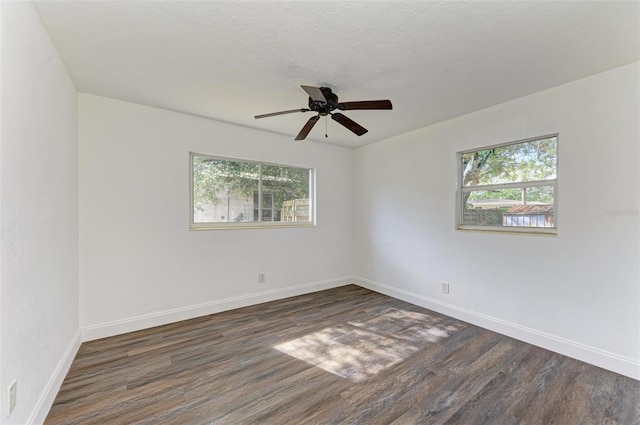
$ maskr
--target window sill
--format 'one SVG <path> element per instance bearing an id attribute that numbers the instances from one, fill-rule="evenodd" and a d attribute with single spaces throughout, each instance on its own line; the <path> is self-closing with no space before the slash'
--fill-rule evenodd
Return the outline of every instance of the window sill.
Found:
<path id="1" fill-rule="evenodd" d="M 256 223 L 253 222 L 249 223 L 191 223 L 188 230 L 221 230 L 244 229 L 265 229 L 288 228 L 315 227 L 317 223 L 313 222 L 303 223 L 305 222 L 287 222 L 263 223 Z"/>
<path id="2" fill-rule="evenodd" d="M 486 233 L 519 235 L 540 236 L 557 236 L 557 228 L 543 228 L 521 227 L 508 227 L 486 226 L 458 225 L 456 230 L 461 231 L 468 231 Z"/>

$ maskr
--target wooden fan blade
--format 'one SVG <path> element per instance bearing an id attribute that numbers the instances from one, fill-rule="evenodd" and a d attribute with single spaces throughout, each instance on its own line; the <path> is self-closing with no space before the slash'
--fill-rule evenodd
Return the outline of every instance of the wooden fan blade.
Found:
<path id="1" fill-rule="evenodd" d="M 259 119 L 274 116 L 293 113 L 300 112 L 305 112 L 310 111 L 310 109 L 304 108 L 299 108 L 301 109 L 297 109 L 284 111 L 270 113 L 258 115 L 255 116 L 255 119 Z"/>
<path id="2" fill-rule="evenodd" d="M 341 124 L 354 133 L 359 136 L 360 136 L 368 132 L 368 130 L 358 124 L 354 121 L 344 115 L 340 113 L 331 113 L 331 118 Z"/>
<path id="3" fill-rule="evenodd" d="M 344 102 L 338 104 L 337 108 L 341 110 L 392 110 L 392 104 L 390 100 L 370 100 L 368 101 L 362 101 Z"/>
<path id="4" fill-rule="evenodd" d="M 296 137 L 295 140 L 304 140 L 307 136 L 316 123 L 320 118 L 320 117 L 321 116 L 318 115 L 311 117 L 303 127 L 299 133 Z"/>
<path id="5" fill-rule="evenodd" d="M 326 103 L 327 101 L 324 95 L 320 89 L 320 88 L 316 87 L 301 85 L 302 89 L 306 92 L 313 101 L 322 102 Z"/>

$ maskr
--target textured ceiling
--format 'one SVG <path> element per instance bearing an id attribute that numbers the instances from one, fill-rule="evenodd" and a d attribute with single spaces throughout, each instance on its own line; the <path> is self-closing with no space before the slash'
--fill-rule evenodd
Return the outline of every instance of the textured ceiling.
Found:
<path id="1" fill-rule="evenodd" d="M 329 119 L 327 139 L 322 119 L 306 139 L 352 147 L 367 144 L 639 60 L 640 45 L 640 3 L 603 1 L 512 1 L 491 2 L 391 1 L 203 1 L 42 1 L 36 3 L 43 20 L 80 91 L 201 116 L 284 134 L 293 139 L 312 113 L 283 115 L 255 121 L 256 114 L 306 107 L 307 97 L 300 84 L 331 87 L 344 100 L 392 99 L 393 111 L 350 111 L 345 114 L 370 130 L 360 138 Z"/>

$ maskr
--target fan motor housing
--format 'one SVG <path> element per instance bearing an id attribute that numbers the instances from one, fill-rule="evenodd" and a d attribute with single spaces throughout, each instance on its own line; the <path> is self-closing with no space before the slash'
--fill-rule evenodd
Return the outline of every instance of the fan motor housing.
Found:
<path id="1" fill-rule="evenodd" d="M 325 87 L 320 87 L 320 91 L 321 90 L 327 102 L 315 101 L 310 97 L 308 102 L 310 110 L 317 112 L 322 116 L 326 116 L 327 115 L 338 107 L 338 96 L 332 92 L 331 88 Z"/>

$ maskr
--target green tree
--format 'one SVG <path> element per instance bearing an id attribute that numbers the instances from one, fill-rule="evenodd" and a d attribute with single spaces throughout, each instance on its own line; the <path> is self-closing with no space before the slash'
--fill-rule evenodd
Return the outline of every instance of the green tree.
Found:
<path id="1" fill-rule="evenodd" d="M 220 202 L 219 195 L 226 193 L 239 193 L 247 197 L 252 197 L 254 192 L 258 190 L 259 165 L 258 164 L 194 156 L 193 159 L 193 190 L 194 202 L 210 203 L 214 204 Z"/>
<path id="2" fill-rule="evenodd" d="M 462 155 L 463 187 L 555 179 L 556 175 L 557 153 L 557 137 L 542 139 L 472 152 Z M 463 205 L 467 205 L 468 199 L 508 199 L 519 200 L 523 194 L 521 189 L 503 189 L 501 190 L 465 192 L 463 199 Z M 546 187 L 526 188 L 527 200 L 553 203 L 553 188 Z"/>
<path id="3" fill-rule="evenodd" d="M 279 211 L 282 207 L 282 203 L 287 200 L 309 198 L 309 192 L 310 174 L 308 169 L 275 165 L 262 165 L 262 176 L 263 192 L 273 193 L 274 197 L 274 208 Z"/>

